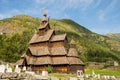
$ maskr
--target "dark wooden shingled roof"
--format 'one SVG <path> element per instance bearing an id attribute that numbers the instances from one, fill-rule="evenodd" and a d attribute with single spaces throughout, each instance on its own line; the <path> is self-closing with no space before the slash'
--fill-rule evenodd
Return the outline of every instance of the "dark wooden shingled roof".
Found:
<path id="1" fill-rule="evenodd" d="M 56 47 L 58 46 L 54 47 L 51 47 L 50 52 L 51 50 L 51 55 L 66 55 L 67 53 L 67 52 L 64 46 L 60 47 Z"/>
<path id="2" fill-rule="evenodd" d="M 70 48 L 67 55 L 68 56 L 78 57 L 78 54 L 75 48 Z"/>
<path id="3" fill-rule="evenodd" d="M 36 56 L 49 55 L 50 55 L 50 54 L 49 50 L 47 46 L 41 46 L 37 47 L 29 47 L 29 49 L 32 55 Z"/>
<path id="4" fill-rule="evenodd" d="M 78 53 L 75 47 L 75 41 L 72 39 L 70 42 L 70 46 L 67 56 L 69 56 L 78 57 Z"/>
<path id="5" fill-rule="evenodd" d="M 52 61 L 50 57 L 48 56 L 43 57 L 45 56 L 41 57 L 37 57 L 37 61 L 36 59 L 35 65 L 39 65 L 37 64 L 43 65 L 48 64 L 52 64 Z"/>
<path id="6" fill-rule="evenodd" d="M 59 35 L 54 35 L 50 41 L 52 42 L 57 41 L 61 41 L 65 40 L 66 36 L 66 34 L 61 34 Z"/>
<path id="7" fill-rule="evenodd" d="M 51 64 L 56 65 L 60 65 L 65 64 L 69 64 L 68 60 L 66 56 L 60 56 L 58 57 L 52 57 L 52 59 L 53 63 Z"/>
<path id="8" fill-rule="evenodd" d="M 26 56 L 27 64 L 42 65 L 48 64 L 52 64 L 51 58 L 48 56 L 37 57 L 31 56 L 32 57 Z"/>
<path id="9" fill-rule="evenodd" d="M 54 30 L 51 29 L 47 31 L 44 36 L 41 36 L 38 34 L 37 33 L 35 34 L 34 35 L 30 41 L 29 43 L 32 44 L 30 43 L 34 43 L 41 42 L 48 41 L 52 35 L 54 31 Z"/>
<path id="10" fill-rule="evenodd" d="M 70 64 L 79 64 L 84 65 L 84 63 L 79 59 L 77 49 L 76 51 L 75 45 L 75 41 L 72 39 L 70 43 L 70 46 L 67 56 L 69 63 Z"/>
<path id="11" fill-rule="evenodd" d="M 15 65 L 22 65 L 24 61 L 24 59 L 22 58 L 16 62 Z"/>
<path id="12" fill-rule="evenodd" d="M 79 58 L 73 57 L 67 57 L 69 62 L 69 64 L 79 64 L 84 65 L 84 64 Z"/>
<path id="13" fill-rule="evenodd" d="M 49 25 L 48 21 L 45 25 L 41 25 L 40 24 L 39 29 L 43 29 L 47 27 L 48 25 L 49 27 Z"/>

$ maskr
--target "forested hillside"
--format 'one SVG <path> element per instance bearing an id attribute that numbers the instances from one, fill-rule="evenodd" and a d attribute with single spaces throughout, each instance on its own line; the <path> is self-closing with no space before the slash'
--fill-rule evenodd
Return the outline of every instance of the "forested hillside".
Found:
<path id="1" fill-rule="evenodd" d="M 71 20 L 67 19 L 55 20 L 57 19 L 51 19 L 50 22 L 50 26 L 56 30 L 56 34 L 63 33 L 67 33 L 68 37 L 68 44 L 71 39 L 74 39 L 76 43 L 76 47 L 78 51 L 80 57 L 84 62 L 91 61 L 103 62 L 109 60 L 116 60 L 120 62 L 120 38 L 114 39 L 110 37 L 105 35 L 101 35 L 94 33 L 82 26 Z M 37 30 L 40 24 L 40 20 L 42 20 L 38 18 L 34 18 L 30 16 L 22 15 L 18 15 L 11 18 L 7 18 L 2 20 L 0 20 L 0 33 L 1 31 L 0 40 L 0 60 L 6 61 L 9 62 L 16 62 L 20 57 L 26 50 L 28 45 L 29 45 L 28 43 L 32 36 Z M 69 46 L 68 47 L 69 49 Z"/>

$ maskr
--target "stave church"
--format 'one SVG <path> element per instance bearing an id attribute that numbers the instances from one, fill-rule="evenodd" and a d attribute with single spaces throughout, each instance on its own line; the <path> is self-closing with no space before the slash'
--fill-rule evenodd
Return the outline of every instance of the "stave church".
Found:
<path id="1" fill-rule="evenodd" d="M 76 73 L 78 69 L 79 70 L 82 70 L 84 73 L 84 64 L 80 59 L 78 56 L 78 54 L 75 45 L 75 40 L 74 42 L 73 38 L 69 44 L 70 48 L 67 50 L 66 46 L 67 40 L 67 35 L 66 33 L 57 35 L 55 32 L 55 30 L 50 27 L 49 23 L 49 19 L 47 19 L 47 15 L 45 11 L 44 12 L 43 17 L 40 23 L 40 25 L 38 29 L 38 32 L 34 34 L 32 38 L 29 42 L 29 46 L 27 50 L 16 63 L 19 67 L 23 68 L 22 67 L 26 66 L 27 70 L 29 70 L 37 72 L 39 71 L 40 72 L 46 70 L 46 67 L 51 66 L 54 73 Z"/>

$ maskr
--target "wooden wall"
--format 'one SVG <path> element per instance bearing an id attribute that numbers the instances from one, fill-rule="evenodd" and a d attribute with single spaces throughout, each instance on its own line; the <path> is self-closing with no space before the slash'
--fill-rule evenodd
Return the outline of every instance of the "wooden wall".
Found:
<path id="1" fill-rule="evenodd" d="M 39 72 L 45 71 L 46 70 L 46 66 L 34 66 L 36 65 L 32 66 L 32 71 Z"/>
<path id="2" fill-rule="evenodd" d="M 63 66 L 61 65 L 59 66 L 53 66 L 53 72 L 58 73 L 67 73 L 68 71 L 68 70 L 67 66 Z"/>
<path id="3" fill-rule="evenodd" d="M 67 72 L 72 73 L 77 73 L 77 70 L 82 70 L 84 73 L 84 66 L 80 65 L 70 65 L 69 67 L 69 71 Z"/>

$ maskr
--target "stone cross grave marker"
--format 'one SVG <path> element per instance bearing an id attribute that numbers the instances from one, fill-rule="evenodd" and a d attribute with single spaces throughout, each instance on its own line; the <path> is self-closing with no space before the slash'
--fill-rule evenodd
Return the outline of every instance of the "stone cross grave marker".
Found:
<path id="1" fill-rule="evenodd" d="M 5 65 L 0 65 L 0 73 L 4 73 L 5 71 Z"/>

